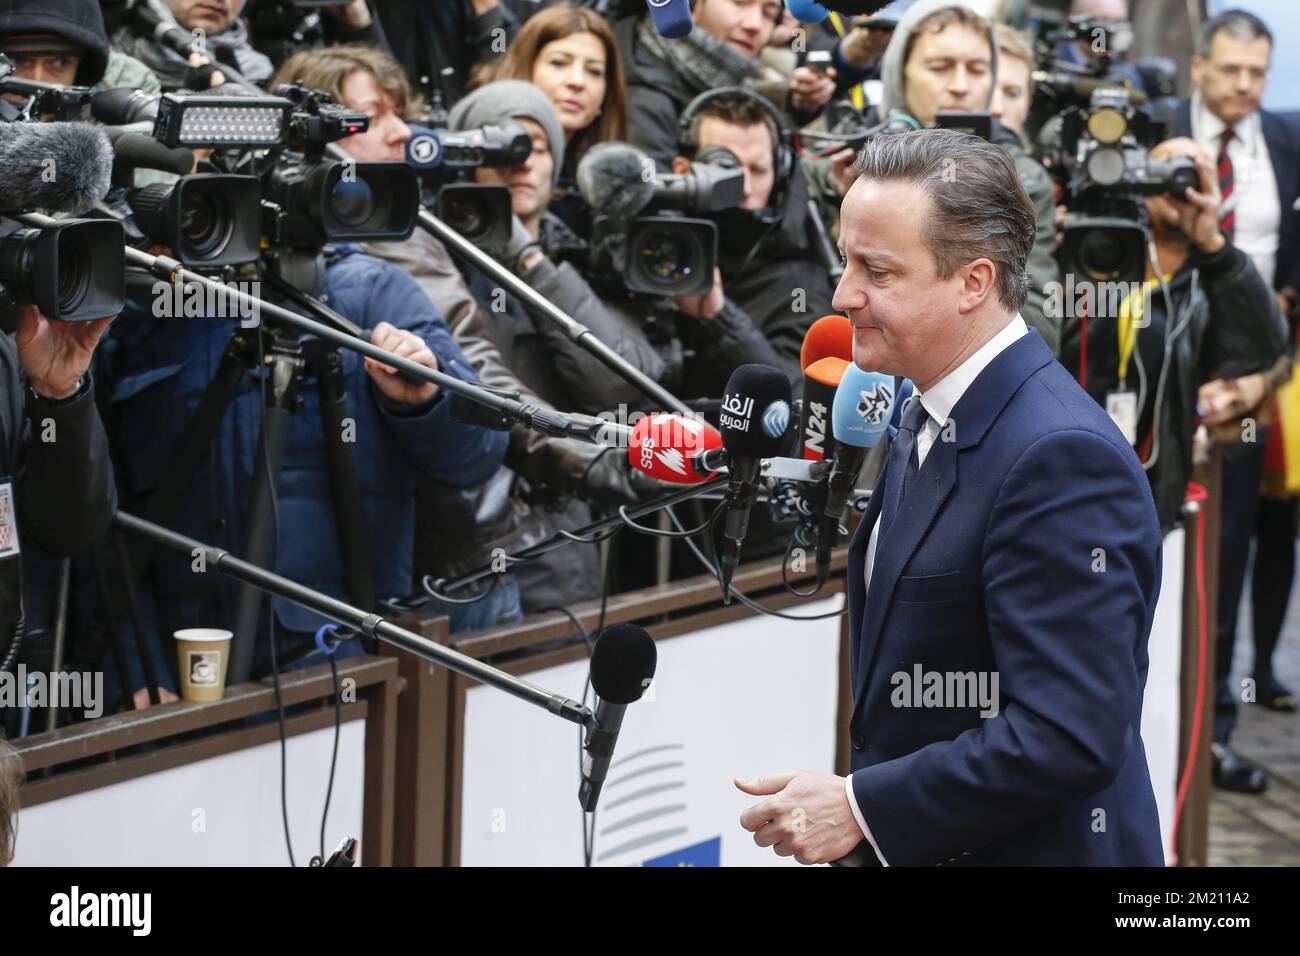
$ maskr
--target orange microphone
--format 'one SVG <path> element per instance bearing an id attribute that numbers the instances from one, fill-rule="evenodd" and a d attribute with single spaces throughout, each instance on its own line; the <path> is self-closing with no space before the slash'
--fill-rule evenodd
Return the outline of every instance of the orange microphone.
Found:
<path id="1" fill-rule="evenodd" d="M 827 315 L 812 323 L 802 343 L 800 361 L 802 370 L 807 370 L 810 365 L 825 357 L 836 357 L 848 362 L 852 361 L 853 328 L 848 318 L 841 315 Z"/>

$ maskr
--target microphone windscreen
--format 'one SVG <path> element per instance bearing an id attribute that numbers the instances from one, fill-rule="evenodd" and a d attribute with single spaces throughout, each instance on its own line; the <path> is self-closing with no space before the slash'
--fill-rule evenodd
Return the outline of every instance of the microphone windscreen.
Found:
<path id="1" fill-rule="evenodd" d="M 425 170 L 437 168 L 441 165 L 443 156 L 442 141 L 437 131 L 425 127 L 408 124 L 411 132 L 411 138 L 406 142 L 405 155 L 406 162 L 417 170 Z"/>
<path id="2" fill-rule="evenodd" d="M 693 24 L 689 0 L 646 0 L 649 10 L 657 31 L 661 36 L 671 39 L 680 39 L 691 33 Z"/>
<path id="3" fill-rule="evenodd" d="M 770 366 L 755 364 L 738 366 L 730 378 L 724 392 L 719 419 L 723 445 L 732 457 L 764 458 L 781 456 L 790 445 L 788 435 L 790 423 L 791 389 L 789 381 L 783 373 Z"/>
<path id="4" fill-rule="evenodd" d="M 851 362 L 835 356 L 827 356 L 812 363 L 804 369 L 805 376 L 814 380 L 837 388 Z"/>
<path id="5" fill-rule="evenodd" d="M 606 216 L 616 219 L 629 219 L 647 205 L 653 197 L 655 188 L 653 161 L 643 152 L 630 144 L 617 141 L 607 141 L 591 146 L 577 166 L 576 179 L 580 193 L 597 217 Z"/>
<path id="6" fill-rule="evenodd" d="M 590 670 L 592 688 L 601 700 L 616 704 L 629 704 L 638 701 L 654 677 L 657 660 L 657 650 L 655 642 L 644 628 L 633 624 L 618 624 L 605 629 L 597 639 L 591 655 Z"/>
<path id="7" fill-rule="evenodd" d="M 878 443 L 885 432 L 892 413 L 895 397 L 894 378 L 878 372 L 869 372 L 851 364 L 846 370 L 835 394 L 832 410 L 832 432 L 837 443 L 861 447 L 871 447 Z"/>
<path id="8" fill-rule="evenodd" d="M 721 434 L 707 423 L 678 414 L 657 413 L 640 419 L 633 428 L 629 439 L 628 452 L 629 464 L 654 478 L 674 483 L 689 484 L 701 483 L 712 476 L 706 471 L 698 471 L 693 465 L 691 458 L 722 446 Z"/>
<path id="9" fill-rule="evenodd" d="M 40 210 L 78 214 L 86 212 L 105 196 L 110 186 L 113 156 L 107 135 L 86 123 L 18 123 L 0 123 L 0 210 L 16 212 Z"/>
<path id="10" fill-rule="evenodd" d="M 814 0 L 787 0 L 786 7 L 790 14 L 797 20 L 803 23 L 814 24 L 824 21 L 829 15 L 829 11 L 826 6 Z"/>
<path id="11" fill-rule="evenodd" d="M 802 343 L 800 361 L 801 368 L 806 370 L 811 364 L 827 356 L 832 356 L 842 359 L 847 363 L 852 361 L 853 330 L 850 320 L 841 315 L 827 315 L 814 322 L 809 328 Z"/>

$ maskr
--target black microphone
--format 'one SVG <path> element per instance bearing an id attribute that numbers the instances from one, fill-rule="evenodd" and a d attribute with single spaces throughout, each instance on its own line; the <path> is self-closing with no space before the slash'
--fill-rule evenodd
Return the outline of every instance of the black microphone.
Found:
<path id="1" fill-rule="evenodd" d="M 144 0 L 135 0 L 128 12 L 129 23 L 136 32 L 145 34 L 154 41 L 171 49 L 183 58 L 187 58 L 193 51 L 193 36 L 178 25 L 163 18 Z"/>
<path id="2" fill-rule="evenodd" d="M 730 583 L 740 556 L 741 546 L 746 535 L 750 510 L 757 496 L 757 482 L 762 458 L 780 457 L 788 449 L 791 414 L 791 385 L 785 375 L 771 366 L 750 364 L 737 367 L 727 383 L 720 411 L 719 428 L 729 459 L 729 504 L 723 526 L 723 541 L 719 564 L 719 575 L 725 605 L 730 603 Z"/>
<path id="3" fill-rule="evenodd" d="M 622 220 L 631 218 L 650 202 L 655 192 L 654 162 L 638 148 L 620 141 L 607 141 L 594 145 L 585 153 L 576 170 L 576 179 L 579 191 L 596 216 Z"/>
<path id="4" fill-rule="evenodd" d="M 584 745 L 579 800 L 584 812 L 594 812 L 606 776 L 627 706 L 640 698 L 654 677 L 657 659 L 657 645 L 644 628 L 631 624 L 619 624 L 606 629 L 597 640 L 590 660 L 590 681 L 596 696 L 595 727 L 589 727 Z"/>
<path id="5" fill-rule="evenodd" d="M 110 186 L 113 158 L 108 139 L 102 132 L 85 123 L 19 123 L 0 124 L 0 211 L 23 212 L 39 210 L 80 214 L 86 212 L 105 196 Z"/>

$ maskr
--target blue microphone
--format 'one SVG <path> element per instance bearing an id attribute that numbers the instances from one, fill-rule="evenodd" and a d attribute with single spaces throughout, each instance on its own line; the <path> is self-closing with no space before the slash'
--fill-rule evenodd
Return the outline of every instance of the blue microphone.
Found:
<path id="1" fill-rule="evenodd" d="M 786 5 L 787 10 L 800 22 L 813 24 L 823 22 L 829 15 L 830 11 L 824 6 L 814 0 L 787 0 Z"/>
<path id="2" fill-rule="evenodd" d="M 671 39 L 681 39 L 691 33 L 693 26 L 689 0 L 646 0 L 652 18 L 659 35 Z"/>
<path id="3" fill-rule="evenodd" d="M 834 460 L 828 479 L 827 497 L 818 532 L 816 559 L 817 580 L 819 588 L 829 578 L 830 553 L 844 519 L 849 497 L 853 491 L 868 450 L 878 444 L 888 428 L 896 398 L 894 378 L 878 372 L 866 371 L 850 363 L 841 379 L 832 403 L 831 426 L 836 445 Z"/>

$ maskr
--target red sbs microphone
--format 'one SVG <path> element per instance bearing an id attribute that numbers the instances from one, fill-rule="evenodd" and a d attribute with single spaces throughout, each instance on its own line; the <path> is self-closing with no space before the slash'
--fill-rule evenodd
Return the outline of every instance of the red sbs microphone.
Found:
<path id="1" fill-rule="evenodd" d="M 848 362 L 852 361 L 853 330 L 851 322 L 844 315 L 827 315 L 811 324 L 801 346 L 800 368 L 806 371 L 810 365 L 825 357 L 836 357 Z"/>
<path id="2" fill-rule="evenodd" d="M 697 468 L 697 459 L 707 451 L 722 448 L 722 437 L 719 431 L 706 423 L 679 414 L 657 413 L 646 417 L 637 422 L 631 432 L 628 449 L 629 463 L 633 467 L 656 479 L 672 483 L 693 484 L 702 483 L 717 473 Z"/>

